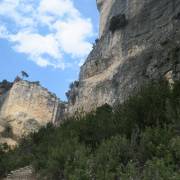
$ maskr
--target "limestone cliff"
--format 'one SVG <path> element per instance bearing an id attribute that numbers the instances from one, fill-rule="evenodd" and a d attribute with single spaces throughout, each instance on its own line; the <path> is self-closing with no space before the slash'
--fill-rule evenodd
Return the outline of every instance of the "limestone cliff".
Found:
<path id="1" fill-rule="evenodd" d="M 57 123 L 57 120 L 64 118 L 65 111 L 71 114 L 78 110 L 89 111 L 96 107 L 106 103 L 113 105 L 117 102 L 122 102 L 131 94 L 146 82 L 148 82 L 165 78 L 171 83 L 176 80 L 180 80 L 180 0 L 97 0 L 97 6 L 100 13 L 100 25 L 99 40 L 97 40 L 92 51 L 81 68 L 79 80 L 74 82 L 67 94 L 68 98 L 68 108 L 66 109 L 66 105 L 60 102 L 57 97 L 46 90 L 37 83 L 32 83 L 25 81 L 19 81 L 13 84 L 6 86 L 0 84 L 0 133 L 5 131 L 5 127 L 12 126 L 12 132 L 17 138 L 27 133 L 32 130 L 35 130 L 49 122 Z"/>
<path id="2" fill-rule="evenodd" d="M 97 4 L 100 15 L 100 32 L 99 39 L 81 69 L 79 79 L 79 83 L 70 90 L 69 108 L 69 112 L 72 113 L 78 109 L 82 109 L 88 111 L 105 103 L 113 105 L 117 102 L 123 102 L 128 96 L 145 83 L 148 82 L 165 78 L 170 82 L 180 79 L 180 0 L 97 0 Z"/>
<path id="3" fill-rule="evenodd" d="M 1 106 L 0 109 L 0 132 L 1 134 L 5 133 L 5 138 L 0 138 L 2 142 L 10 140 L 11 136 L 9 139 L 8 134 L 14 137 L 11 139 L 17 139 L 22 136 L 27 134 L 32 131 L 37 131 L 40 127 L 45 125 L 49 122 L 56 123 L 60 116 L 62 116 L 65 106 L 55 95 L 51 93 L 46 89 L 40 86 L 38 82 L 30 82 L 20 80 L 22 81 L 15 82 L 11 88 L 3 93 L 0 97 Z M 10 131 L 12 132 L 5 132 Z"/>

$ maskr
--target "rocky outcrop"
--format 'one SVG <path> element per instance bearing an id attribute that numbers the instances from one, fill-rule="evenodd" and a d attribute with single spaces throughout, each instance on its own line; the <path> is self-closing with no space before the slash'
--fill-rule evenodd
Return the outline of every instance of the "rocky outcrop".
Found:
<path id="1" fill-rule="evenodd" d="M 117 102 L 122 102 L 137 89 L 145 83 L 164 78 L 172 82 L 180 78 L 180 0 L 101 0 L 97 0 L 97 3 L 100 14 L 100 32 L 99 39 L 81 69 L 79 80 L 78 87 L 72 88 L 72 92 L 76 92 L 72 104 L 69 100 L 69 113 L 73 113 L 78 110 L 89 111 L 96 107 L 106 103 L 113 105 Z"/>
<path id="2" fill-rule="evenodd" d="M 35 180 L 37 179 L 35 175 L 32 167 L 30 166 L 26 166 L 28 167 L 21 168 L 17 170 L 13 171 L 5 178 L 2 180 Z"/>
<path id="3" fill-rule="evenodd" d="M 23 136 L 28 134 L 33 131 L 37 131 L 40 127 L 45 125 L 50 122 L 54 123 L 54 124 L 58 123 L 58 119 L 61 118 L 64 113 L 65 108 L 65 104 L 61 102 L 56 96 L 56 95 L 51 93 L 46 89 L 40 86 L 38 82 L 30 82 L 20 80 L 22 81 L 15 82 L 10 90 L 5 92 L 0 98 L 1 105 L 0 112 L 0 131 L 2 137 L 4 133 L 4 138 L 8 138 L 12 135 L 15 140 Z M 3 140 L 1 136 L 1 141 Z"/>

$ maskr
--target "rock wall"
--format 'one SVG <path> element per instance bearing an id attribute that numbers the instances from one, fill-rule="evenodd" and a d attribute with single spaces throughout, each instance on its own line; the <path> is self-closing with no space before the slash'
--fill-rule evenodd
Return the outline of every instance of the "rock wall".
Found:
<path id="1" fill-rule="evenodd" d="M 2 132 L 4 128 L 11 127 L 13 136 L 16 139 L 33 131 L 37 131 L 40 127 L 46 125 L 49 121 L 55 124 L 64 112 L 65 106 L 56 96 L 56 95 L 51 93 L 46 89 L 39 85 L 39 83 L 35 82 L 21 81 L 17 81 L 19 82 L 14 83 L 11 89 L 0 97 L 1 101 L 0 116 L 0 125 Z"/>
<path id="2" fill-rule="evenodd" d="M 89 111 L 96 107 L 106 103 L 113 105 L 117 102 L 122 102 L 131 94 L 146 82 L 157 80 L 164 78 L 172 82 L 176 80 L 180 79 L 180 0 L 97 0 L 97 4 L 100 14 L 100 31 L 99 40 L 88 57 L 81 69 L 78 87 L 74 87 L 77 89 L 72 89 L 72 92 L 76 92 L 73 98 L 73 104 L 71 100 L 69 102 L 69 113 L 73 113 L 78 110 Z M 127 23 L 122 27 L 115 30 L 114 32 L 110 31 L 111 22 L 112 18 L 118 15 L 124 15 L 127 21 Z"/>
<path id="3" fill-rule="evenodd" d="M 165 78 L 171 83 L 176 80 L 180 80 L 180 0 L 97 0 L 97 4 L 100 14 L 100 26 L 99 39 L 80 70 L 79 80 L 74 83 L 67 94 L 69 99 L 68 106 L 60 102 L 57 97 L 49 92 L 38 84 L 25 81 L 19 81 L 13 84 L 12 88 L 8 92 L 0 88 L 1 92 L 0 97 L 0 132 L 4 130 L 5 123 L 10 124 L 13 128 L 13 134 L 18 137 L 29 132 L 33 129 L 35 130 L 49 122 L 60 124 L 56 121 L 63 118 L 65 114 L 72 114 L 76 111 L 90 111 L 98 106 L 106 103 L 113 105 L 118 102 L 122 102 L 130 95 L 143 85 L 148 82 Z M 112 18 L 125 17 L 126 23 L 115 21 L 114 25 L 120 24 L 121 26 L 112 31 Z"/>

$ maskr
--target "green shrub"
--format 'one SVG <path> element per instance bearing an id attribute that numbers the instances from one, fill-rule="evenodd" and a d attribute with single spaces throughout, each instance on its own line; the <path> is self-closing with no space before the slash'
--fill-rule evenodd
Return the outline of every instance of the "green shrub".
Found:
<path id="1" fill-rule="evenodd" d="M 130 138 L 132 134 L 135 129 L 139 129 L 142 130 L 146 128 L 146 127 L 150 127 L 163 126 L 172 122 L 172 121 L 171 117 L 167 118 L 167 101 L 170 97 L 171 93 L 171 91 L 168 85 L 164 82 L 160 82 L 159 84 L 150 84 L 140 89 L 138 93 L 134 96 L 131 97 L 125 102 L 116 107 L 115 113 L 114 116 L 114 122 L 116 123 L 116 127 L 119 129 L 120 133 L 126 134 Z"/>
<path id="2" fill-rule="evenodd" d="M 10 125 L 6 125 L 4 131 L 2 133 L 2 137 L 9 138 L 13 138 L 13 134 L 12 127 Z"/>
<path id="3" fill-rule="evenodd" d="M 110 23 L 109 30 L 114 33 L 115 31 L 122 28 L 126 26 L 127 22 L 127 20 L 125 14 L 118 14 L 120 15 L 113 16 L 110 21 Z"/>
<path id="4" fill-rule="evenodd" d="M 95 160 L 95 167 L 96 171 L 97 179 L 114 179 L 117 175 L 117 168 L 122 165 L 122 166 L 126 166 L 133 156 L 133 152 L 131 147 L 130 144 L 129 140 L 128 140 L 124 137 L 119 136 L 115 136 L 108 140 L 104 141 L 98 149 L 96 153 Z"/>
<path id="5" fill-rule="evenodd" d="M 54 127 L 51 123 L 41 129 L 37 133 L 33 133 L 21 140 L 19 146 L 13 150 L 9 150 L 7 146 L 5 151 L 0 145 L 0 176 L 3 176 L 12 170 L 31 164 L 42 179 L 57 180 L 55 179 L 82 180 L 109 180 L 113 179 L 132 180 L 167 180 L 174 180 L 179 179 L 180 159 L 180 83 L 176 82 L 172 90 L 168 84 L 164 82 L 150 84 L 139 90 L 139 92 L 123 103 L 113 109 L 107 104 L 88 114 L 86 116 L 82 115 L 75 116 L 68 119 L 59 127 Z"/>
<path id="6" fill-rule="evenodd" d="M 147 128 L 140 136 L 139 155 L 141 159 L 140 160 L 141 162 L 145 162 L 149 159 L 151 159 L 154 157 L 163 158 L 167 160 L 168 162 L 173 160 L 173 157 L 171 153 L 170 152 L 170 147 L 169 147 L 171 139 L 174 137 L 174 133 L 172 129 L 168 128 L 163 128 L 158 127 L 154 128 Z"/>
<path id="7" fill-rule="evenodd" d="M 178 165 L 180 168 L 180 136 L 175 136 L 177 137 L 172 138 L 170 142 L 170 150 L 174 157 L 174 160 Z"/>
<path id="8" fill-rule="evenodd" d="M 162 159 L 154 159 L 146 162 L 145 167 L 143 173 L 143 180 L 174 180 L 179 180 L 180 178 L 180 172 L 178 171 L 175 172 L 174 169 L 175 169 L 174 165 L 168 164 Z"/>
<path id="9" fill-rule="evenodd" d="M 137 165 L 133 162 L 131 161 L 130 160 L 126 166 L 122 166 L 118 167 L 117 172 L 119 174 L 116 176 L 123 180 L 139 180 L 141 176 L 140 171 L 137 167 Z"/>

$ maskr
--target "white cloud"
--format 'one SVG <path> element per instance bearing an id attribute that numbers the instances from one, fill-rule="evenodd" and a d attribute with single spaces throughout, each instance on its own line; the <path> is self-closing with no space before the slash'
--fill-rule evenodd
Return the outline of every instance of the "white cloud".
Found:
<path id="1" fill-rule="evenodd" d="M 51 33 L 50 35 L 43 36 L 39 34 L 34 34 L 30 32 L 18 32 L 20 33 L 10 36 L 10 40 L 16 44 L 15 47 L 15 49 L 19 52 L 23 53 L 32 54 L 33 56 L 37 56 L 45 54 L 47 54 L 54 58 L 60 58 L 61 56 L 61 54 L 58 47 L 58 43 Z"/>
<path id="2" fill-rule="evenodd" d="M 88 35 L 92 35 L 92 26 L 90 21 L 88 18 L 86 21 L 80 18 L 77 18 L 76 21 L 72 20 L 70 20 L 66 22 L 57 21 L 54 25 L 53 27 L 57 30 L 57 40 L 58 40 L 60 44 L 62 49 L 67 53 L 72 54 L 72 56 L 80 57 L 86 55 L 90 50 L 92 46 L 90 43 L 85 40 L 87 36 Z"/>
<path id="3" fill-rule="evenodd" d="M 18 26 L 24 27 L 29 26 L 33 26 L 34 22 L 32 16 L 32 14 L 30 17 L 26 16 L 24 16 L 23 10 L 28 12 L 29 13 L 33 14 L 33 10 L 32 6 L 30 9 L 30 2 L 26 3 L 25 4 L 25 0 L 2 0 L 2 2 L 0 2 L 0 16 L 3 17 L 8 18 L 14 22 Z M 31 10 L 28 10 L 29 9 Z"/>
<path id="4" fill-rule="evenodd" d="M 0 38 L 8 37 L 8 32 L 5 26 L 4 25 L 0 25 Z"/>
<path id="5" fill-rule="evenodd" d="M 79 13 L 77 9 L 75 9 L 73 4 L 72 1 L 68 0 L 50 0 L 52 1 L 46 0 L 41 0 L 39 8 L 39 12 L 42 14 L 48 14 L 48 13 L 52 15 L 60 16 L 61 17 L 65 15 L 72 16 L 79 16 Z"/>
<path id="6" fill-rule="evenodd" d="M 29 59 L 33 61 L 38 65 L 43 67 L 50 66 L 63 69 L 67 66 L 71 66 L 64 59 L 64 55 L 69 55 L 73 58 L 74 57 L 78 57 L 80 62 L 88 54 L 91 49 L 92 45 L 88 42 L 88 38 L 94 35 L 93 31 L 93 27 L 90 19 L 82 17 L 80 13 L 74 6 L 72 0 L 38 0 L 2 0 L 0 3 L 0 19 L 5 25 L 0 25 L 0 37 L 12 42 L 12 46 L 14 50 L 20 53 L 25 53 Z"/>

